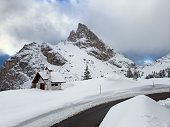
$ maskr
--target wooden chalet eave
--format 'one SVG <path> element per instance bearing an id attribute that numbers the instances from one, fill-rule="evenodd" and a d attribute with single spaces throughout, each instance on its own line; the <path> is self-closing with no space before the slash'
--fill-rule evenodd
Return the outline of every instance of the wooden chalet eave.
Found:
<path id="1" fill-rule="evenodd" d="M 45 81 L 39 73 L 38 71 L 36 74 L 36 75 L 33 80 L 32 83 L 37 83 L 39 82 L 34 82 L 34 81 L 37 76 L 38 74 L 42 80 L 43 80 L 45 85 L 47 85 Z"/>

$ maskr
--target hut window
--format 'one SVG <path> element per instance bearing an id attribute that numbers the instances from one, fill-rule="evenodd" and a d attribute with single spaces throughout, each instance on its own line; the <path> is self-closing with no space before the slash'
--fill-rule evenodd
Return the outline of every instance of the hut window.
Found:
<path id="1" fill-rule="evenodd" d="M 58 86 L 58 84 L 52 84 L 52 86 Z"/>

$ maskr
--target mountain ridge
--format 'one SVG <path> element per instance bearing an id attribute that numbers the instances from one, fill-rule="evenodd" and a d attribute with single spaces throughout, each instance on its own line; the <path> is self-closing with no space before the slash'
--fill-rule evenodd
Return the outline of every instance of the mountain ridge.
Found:
<path id="1" fill-rule="evenodd" d="M 60 41 L 57 45 L 52 45 L 44 42 L 40 43 L 33 42 L 29 44 L 24 45 L 22 49 L 4 63 L 0 71 L 0 90 L 4 90 L 26 88 L 31 88 L 31 81 L 36 73 L 36 72 L 43 71 L 45 67 L 49 67 L 58 72 L 62 74 L 66 81 L 71 81 L 82 80 L 82 78 L 87 64 L 89 66 L 89 70 L 93 78 L 104 77 L 102 76 L 109 75 L 115 73 L 119 74 L 123 76 L 126 76 L 128 68 L 131 68 L 133 72 L 135 68 L 140 74 L 143 73 L 142 78 L 146 78 L 148 75 L 153 74 L 153 71 L 158 72 L 162 69 L 170 68 L 170 53 L 159 59 L 152 64 L 147 66 L 143 67 L 137 65 L 132 61 L 108 46 L 89 29 L 86 25 L 79 23 L 76 31 L 71 31 L 66 41 Z"/>
<path id="2" fill-rule="evenodd" d="M 113 73 L 117 73 L 124 76 L 128 68 L 136 64 L 119 53 L 116 52 L 111 48 L 105 45 L 105 43 L 96 36 L 88 27 L 84 25 L 79 23 L 76 33 L 72 31 L 66 41 L 60 41 L 57 45 L 53 45 L 46 43 L 36 43 L 34 42 L 26 45 L 17 53 L 4 63 L 0 72 L 1 77 L 0 78 L 0 90 L 16 89 L 25 88 L 31 88 L 31 81 L 34 76 L 38 71 L 42 71 L 47 66 L 51 68 L 55 71 L 59 72 L 62 74 L 66 81 L 70 81 L 81 80 L 84 73 L 84 69 L 85 69 L 87 64 L 89 66 L 89 70 L 91 73 L 92 78 L 102 77 Z"/>

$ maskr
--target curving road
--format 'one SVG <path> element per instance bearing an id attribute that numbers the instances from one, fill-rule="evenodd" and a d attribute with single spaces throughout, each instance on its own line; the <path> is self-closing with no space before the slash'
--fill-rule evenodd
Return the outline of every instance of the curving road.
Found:
<path id="1" fill-rule="evenodd" d="M 87 110 L 80 113 L 74 116 L 63 121 L 52 126 L 53 127 L 98 127 L 102 121 L 108 111 L 112 106 L 117 104 L 130 98 L 124 98 L 126 99 L 122 99 L 107 103 L 103 104 L 100 105 Z M 150 94 L 146 95 L 153 99 L 157 101 L 160 100 L 167 99 L 165 98 L 170 98 L 170 92 L 166 92 L 164 93 L 160 93 Z"/>

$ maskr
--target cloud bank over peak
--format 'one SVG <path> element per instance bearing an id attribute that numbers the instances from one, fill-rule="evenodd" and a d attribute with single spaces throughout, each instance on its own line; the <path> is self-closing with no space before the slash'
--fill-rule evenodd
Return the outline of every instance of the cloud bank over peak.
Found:
<path id="1" fill-rule="evenodd" d="M 12 49 L 13 51 L 17 51 L 19 46 L 20 49 L 25 43 L 36 41 L 40 42 L 43 41 L 53 43 L 57 42 L 63 39 L 68 35 L 70 30 L 71 30 L 76 26 L 79 19 L 77 17 L 73 17 L 68 11 L 69 9 L 73 11 L 73 12 L 76 11 L 76 8 L 69 5 L 69 3 L 61 3 L 57 1 L 53 1 L 49 2 L 44 0 L 38 1 L 32 0 L 26 1 L 18 0 L 12 1 L 8 2 L 10 1 L 0 1 L 0 5 L 4 5 L 0 7 L 0 29 L 1 27 L 0 34 L 0 49 L 9 54 L 13 54 L 13 52 L 9 50 Z M 67 8 L 67 10 L 64 9 Z"/>
<path id="2" fill-rule="evenodd" d="M 170 7 L 169 9 L 170 1 L 166 0 L 162 1 L 158 0 L 142 0 L 138 1 L 134 0 L 111 0 L 113 1 L 108 0 L 102 1 L 104 0 L 95 0 L 91 1 L 89 0 L 89 4 L 90 10 L 89 17 L 91 17 L 88 23 L 101 35 L 104 40 L 112 45 L 117 50 L 121 52 L 127 52 L 131 51 L 141 53 L 147 53 L 160 52 L 166 50 L 170 50 L 166 45 L 170 45 L 169 40 L 170 42 L 170 35 L 169 37 L 170 29 L 170 14 L 169 16 Z"/>
<path id="3" fill-rule="evenodd" d="M 164 54 L 170 51 L 170 35 L 169 37 L 170 29 L 170 16 L 169 14 L 170 10 L 169 6 L 170 2 L 169 0 L 138 0 L 140 1 L 132 0 L 65 0 L 28 0 L 30 1 L 17 0 L 13 1 L 11 0 L 9 1 L 0 1 L 0 45 L 0 49 L 9 54 L 12 54 L 20 48 L 26 43 L 36 41 L 40 42 L 44 41 L 52 43 L 56 43 L 61 40 L 66 39 L 72 29 L 76 29 L 78 23 L 80 22 L 85 24 L 93 31 L 106 43 L 119 52 L 128 54 L 128 53 L 140 56 L 144 56 L 152 54 L 152 56 L 157 55 Z"/>

